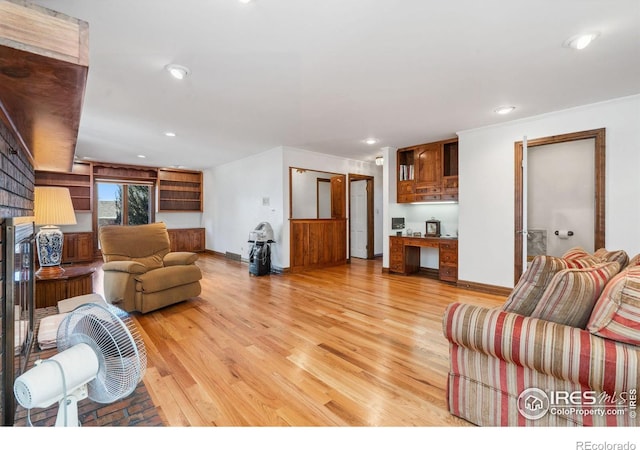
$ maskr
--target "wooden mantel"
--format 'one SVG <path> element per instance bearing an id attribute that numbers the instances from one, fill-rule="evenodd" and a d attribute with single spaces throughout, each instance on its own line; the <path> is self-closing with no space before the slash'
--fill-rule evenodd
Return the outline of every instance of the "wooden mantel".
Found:
<path id="1" fill-rule="evenodd" d="M 0 119 L 13 131 L 37 170 L 60 171 L 71 171 L 73 162 L 88 71 L 88 23 L 27 2 L 0 0 Z"/>

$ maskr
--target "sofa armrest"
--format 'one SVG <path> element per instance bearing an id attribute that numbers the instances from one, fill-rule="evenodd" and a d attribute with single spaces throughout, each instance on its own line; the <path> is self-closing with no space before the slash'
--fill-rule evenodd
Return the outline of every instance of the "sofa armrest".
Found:
<path id="1" fill-rule="evenodd" d="M 585 330 L 504 311 L 498 308 L 488 308 L 460 303 L 453 303 L 446 308 L 443 318 L 443 333 L 451 344 L 465 347 L 508 362 L 589 387 L 594 390 L 610 392 L 619 392 L 638 387 L 638 377 L 640 373 L 640 347 L 625 344 L 595 336 Z M 456 364 L 452 357 L 451 365 Z"/>
<path id="2" fill-rule="evenodd" d="M 164 256 L 163 262 L 164 266 L 187 265 L 194 264 L 198 258 L 198 254 L 193 252 L 170 252 Z"/>
<path id="3" fill-rule="evenodd" d="M 103 264 L 102 270 L 106 272 L 112 271 L 113 272 L 123 272 L 133 274 L 142 274 L 147 272 L 148 270 L 145 266 L 139 263 L 132 261 L 112 261 Z"/>

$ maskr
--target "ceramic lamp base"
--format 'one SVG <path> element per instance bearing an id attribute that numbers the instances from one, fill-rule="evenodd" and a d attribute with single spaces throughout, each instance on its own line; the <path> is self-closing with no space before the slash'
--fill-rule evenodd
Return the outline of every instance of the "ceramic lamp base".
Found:
<path id="1" fill-rule="evenodd" d="M 36 236 L 36 246 L 40 268 L 38 272 L 45 271 L 49 272 L 64 271 L 60 265 L 62 261 L 62 252 L 64 239 L 62 231 L 56 226 L 42 226 Z"/>

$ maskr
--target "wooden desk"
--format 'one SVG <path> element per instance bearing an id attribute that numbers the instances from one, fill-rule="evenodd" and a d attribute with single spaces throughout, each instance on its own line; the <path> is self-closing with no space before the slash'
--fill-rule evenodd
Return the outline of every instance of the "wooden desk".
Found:
<path id="1" fill-rule="evenodd" d="M 57 306 L 58 301 L 75 296 L 93 293 L 93 276 L 95 272 L 95 268 L 90 266 L 72 266 L 70 267 L 65 267 L 65 271 L 60 274 L 54 275 L 36 275 L 35 279 L 36 301 L 36 308 L 43 308 L 53 306 Z"/>
<path id="2" fill-rule="evenodd" d="M 418 237 L 390 236 L 390 265 L 389 270 L 393 273 L 409 274 L 418 272 L 420 269 L 420 249 L 425 247 L 436 248 L 439 250 L 439 266 L 438 271 L 439 279 L 445 281 L 457 282 L 457 268 L 458 254 L 457 239 L 447 238 Z"/>

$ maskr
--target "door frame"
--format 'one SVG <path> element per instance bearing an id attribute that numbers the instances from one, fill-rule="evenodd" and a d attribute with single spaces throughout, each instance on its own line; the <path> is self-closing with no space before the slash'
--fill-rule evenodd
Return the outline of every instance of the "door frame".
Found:
<path id="1" fill-rule="evenodd" d="M 349 188 L 348 192 L 349 204 L 349 212 L 348 217 L 349 227 L 348 231 L 349 241 L 349 260 L 351 257 L 351 242 L 350 238 L 351 234 L 351 203 L 350 199 L 351 189 L 351 182 L 365 180 L 366 184 L 367 199 L 366 203 L 367 209 L 367 259 L 374 259 L 375 255 L 374 242 L 374 176 L 356 174 L 348 173 L 348 184 Z"/>
<path id="2" fill-rule="evenodd" d="M 595 200 L 594 211 L 594 249 L 605 248 L 605 177 L 606 143 L 605 128 L 596 129 L 540 138 L 527 141 L 527 148 L 552 144 L 569 142 L 587 139 L 594 139 L 594 147 L 595 189 L 594 196 Z M 524 202 L 523 195 L 523 141 L 516 141 L 514 150 L 515 198 L 514 228 L 515 232 L 514 263 L 514 286 L 518 282 L 523 270 L 523 206 Z"/>

